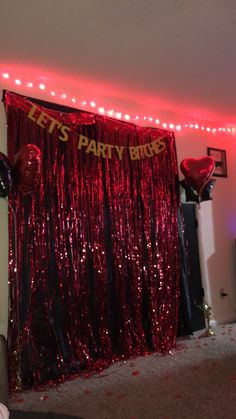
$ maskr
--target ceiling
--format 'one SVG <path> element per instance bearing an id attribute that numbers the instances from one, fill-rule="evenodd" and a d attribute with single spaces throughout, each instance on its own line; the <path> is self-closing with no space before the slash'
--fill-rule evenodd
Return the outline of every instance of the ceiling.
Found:
<path id="1" fill-rule="evenodd" d="M 15 76 L 39 78 L 58 91 L 92 100 L 103 105 L 130 112 L 140 112 L 155 116 L 207 120 L 219 123 L 236 124 L 235 104 L 236 66 L 236 0 L 59 0 L 0 0 L 0 71 L 7 71 Z"/>

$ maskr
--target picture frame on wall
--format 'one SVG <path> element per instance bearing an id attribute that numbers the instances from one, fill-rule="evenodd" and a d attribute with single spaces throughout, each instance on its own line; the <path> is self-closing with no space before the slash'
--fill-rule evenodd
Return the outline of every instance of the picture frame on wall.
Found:
<path id="1" fill-rule="evenodd" d="M 215 159 L 215 168 L 213 174 L 213 176 L 222 177 L 227 177 L 227 169 L 226 152 L 225 150 L 214 148 L 208 147 L 207 150 L 207 155 Z"/>

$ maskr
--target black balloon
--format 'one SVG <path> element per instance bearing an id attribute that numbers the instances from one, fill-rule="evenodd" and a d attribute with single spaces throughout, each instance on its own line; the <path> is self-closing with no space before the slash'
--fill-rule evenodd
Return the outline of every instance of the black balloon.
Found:
<path id="1" fill-rule="evenodd" d="M 183 188 L 185 190 L 186 202 L 196 202 L 198 203 L 209 200 L 212 200 L 212 191 L 216 181 L 215 179 L 211 179 L 203 189 L 200 195 L 197 192 L 194 188 L 187 183 L 185 179 L 184 179 L 179 182 L 180 184 Z"/>
<path id="2" fill-rule="evenodd" d="M 210 180 L 203 190 L 201 196 L 201 202 L 203 201 L 212 200 L 212 191 L 214 186 L 216 182 L 216 181 L 217 180 L 214 179 Z"/>
<path id="3" fill-rule="evenodd" d="M 12 190 L 13 184 L 13 179 L 12 168 L 8 158 L 1 151 L 0 154 L 0 197 L 2 198 L 6 197 L 11 190 Z"/>
<path id="4" fill-rule="evenodd" d="M 185 191 L 186 202 L 195 202 L 199 203 L 200 202 L 198 193 L 197 193 L 195 189 L 187 183 L 185 179 L 179 182 L 181 186 L 182 186 Z"/>

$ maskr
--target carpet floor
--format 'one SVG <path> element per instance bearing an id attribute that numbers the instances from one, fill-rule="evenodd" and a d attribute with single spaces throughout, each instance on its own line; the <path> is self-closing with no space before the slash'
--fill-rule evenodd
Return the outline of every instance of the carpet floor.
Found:
<path id="1" fill-rule="evenodd" d="M 145 357 L 140 357 L 122 362 L 117 362 L 100 374 L 87 379 L 83 378 L 77 378 L 72 381 L 68 381 L 56 388 L 41 392 L 14 393 L 10 396 L 9 407 L 11 409 L 35 412 L 56 412 L 61 414 L 76 415 L 85 419 L 198 419 L 217 418 L 232 419 L 236 418 L 236 323 L 218 326 L 214 330 L 215 335 L 210 337 L 195 336 L 192 338 L 178 339 L 176 348 L 170 353 L 166 355 L 153 354 Z"/>
<path id="2" fill-rule="evenodd" d="M 72 416 L 64 415 L 53 413 L 32 412 L 29 412 L 18 410 L 12 410 L 10 414 L 10 419 L 83 419 L 77 416 Z"/>

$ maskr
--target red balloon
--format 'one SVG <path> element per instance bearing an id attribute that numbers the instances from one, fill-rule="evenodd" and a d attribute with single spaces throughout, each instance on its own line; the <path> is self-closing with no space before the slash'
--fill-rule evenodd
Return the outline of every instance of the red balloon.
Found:
<path id="1" fill-rule="evenodd" d="M 211 177 L 215 167 L 215 160 L 211 157 L 207 156 L 197 159 L 191 158 L 187 158 L 182 161 L 180 165 L 181 171 L 185 177 L 186 182 L 198 192 L 199 196 L 206 185 L 207 185 Z"/>
<path id="2" fill-rule="evenodd" d="M 22 147 L 15 157 L 14 170 L 15 184 L 18 190 L 21 194 L 25 196 L 30 194 L 34 192 L 39 183 L 40 179 L 41 171 L 41 152 L 39 148 L 35 145 L 31 144 L 27 144 L 26 146 Z"/>

